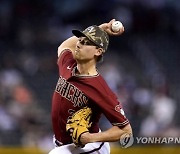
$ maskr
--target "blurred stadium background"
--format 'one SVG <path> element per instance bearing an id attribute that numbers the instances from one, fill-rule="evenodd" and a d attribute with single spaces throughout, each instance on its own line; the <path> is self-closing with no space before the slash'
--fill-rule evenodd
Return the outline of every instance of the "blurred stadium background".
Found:
<path id="1" fill-rule="evenodd" d="M 119 99 L 122 103 L 127 116 L 131 122 L 135 136 L 180 137 L 180 94 L 180 72 L 179 68 L 180 64 L 180 4 L 179 0 L 76 0 L 1 0 L 0 3 L 0 153 L 4 154 L 15 153 L 30 154 L 28 153 L 39 154 L 47 153 L 53 147 L 52 142 L 52 135 L 50 111 L 51 109 L 51 98 L 58 76 L 56 63 L 57 53 L 57 48 L 62 41 L 71 36 L 71 28 L 83 29 L 90 25 L 107 22 L 113 18 L 122 21 L 125 27 L 125 33 L 120 37 L 111 37 L 110 42 L 109 50 L 105 56 L 103 64 L 99 64 L 99 70 L 109 85 L 117 95 Z M 111 143 L 112 149 L 112 153 L 161 153 L 179 153 L 178 145 L 168 144 L 164 144 L 159 146 L 153 145 L 139 145 L 135 143 L 130 149 L 122 149 L 119 143 Z M 107 129 L 111 126 L 103 116 L 100 124 L 103 130 Z"/>

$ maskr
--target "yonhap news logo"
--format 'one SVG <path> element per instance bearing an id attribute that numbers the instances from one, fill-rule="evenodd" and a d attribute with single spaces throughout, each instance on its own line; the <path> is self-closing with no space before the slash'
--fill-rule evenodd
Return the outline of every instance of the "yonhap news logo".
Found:
<path id="1" fill-rule="evenodd" d="M 164 144 L 162 145 L 168 144 L 166 145 L 171 144 L 177 144 L 175 145 L 179 144 L 180 146 L 180 137 L 134 137 L 131 135 L 127 134 L 123 134 L 120 139 L 120 144 L 122 147 L 123 148 L 127 148 L 133 145 L 134 144 L 139 144 L 143 145 L 144 143 L 144 145 L 151 144 Z"/>
<path id="2" fill-rule="evenodd" d="M 130 134 L 126 133 L 122 135 L 121 134 L 120 140 L 120 144 L 122 147 L 123 148 L 127 148 L 133 145 L 134 141 L 134 137 Z"/>
<path id="3" fill-rule="evenodd" d="M 138 141 L 135 143 L 140 144 L 180 144 L 180 137 L 136 137 L 136 141 Z"/>

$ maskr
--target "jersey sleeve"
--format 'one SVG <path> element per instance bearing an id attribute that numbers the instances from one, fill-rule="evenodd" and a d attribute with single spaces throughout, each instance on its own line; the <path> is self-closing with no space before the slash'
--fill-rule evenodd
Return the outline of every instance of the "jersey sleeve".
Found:
<path id="1" fill-rule="evenodd" d="M 61 53 L 57 61 L 57 64 L 61 67 L 62 67 L 66 64 L 67 64 L 73 60 L 74 60 L 70 49 L 64 49 Z"/>
<path id="2" fill-rule="evenodd" d="M 61 73 L 66 70 L 68 69 L 66 68 L 71 68 L 74 63 L 76 62 L 73 58 L 73 57 L 72 53 L 70 49 L 64 49 L 61 53 L 57 61 L 57 62 L 59 69 L 59 74 L 61 71 Z"/>
<path id="3" fill-rule="evenodd" d="M 99 107 L 100 107 L 103 113 L 106 117 L 111 123 L 114 126 L 120 126 L 118 127 L 122 128 L 128 124 L 129 124 L 129 120 L 126 118 L 123 108 L 121 104 L 117 99 L 115 96 L 110 95 L 105 97 L 104 101 L 99 101 L 97 102 Z"/>

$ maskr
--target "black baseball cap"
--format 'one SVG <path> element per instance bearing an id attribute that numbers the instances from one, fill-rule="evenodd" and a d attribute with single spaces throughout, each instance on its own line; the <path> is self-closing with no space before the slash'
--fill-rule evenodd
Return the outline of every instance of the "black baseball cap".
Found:
<path id="1" fill-rule="evenodd" d="M 86 37 L 91 41 L 97 45 L 99 47 L 103 49 L 104 49 L 104 53 L 107 49 L 109 44 L 109 37 L 107 33 L 102 29 L 99 27 L 95 25 L 93 25 L 87 28 L 83 31 L 77 30 L 72 30 L 72 33 L 77 37 Z"/>

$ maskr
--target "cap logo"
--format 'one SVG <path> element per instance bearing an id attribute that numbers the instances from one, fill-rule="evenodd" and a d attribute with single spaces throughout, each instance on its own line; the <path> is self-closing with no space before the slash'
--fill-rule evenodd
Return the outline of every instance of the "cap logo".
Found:
<path id="1" fill-rule="evenodd" d="M 94 28 L 95 27 L 91 26 L 87 28 L 87 30 L 90 34 L 91 32 Z"/>
<path id="2" fill-rule="evenodd" d="M 107 33 L 97 26 L 95 25 L 87 27 L 84 31 L 80 32 L 82 31 L 75 30 L 76 33 L 74 33 L 75 37 L 77 34 L 77 37 L 84 36 L 85 36 L 93 42 L 99 47 L 103 48 L 104 50 L 105 51 L 106 51 L 109 43 L 109 38 Z"/>
<path id="3" fill-rule="evenodd" d="M 98 37 L 96 37 L 96 28 L 95 30 L 93 26 L 92 28 L 90 28 L 89 32 L 88 30 L 88 34 L 93 40 L 97 40 Z"/>

